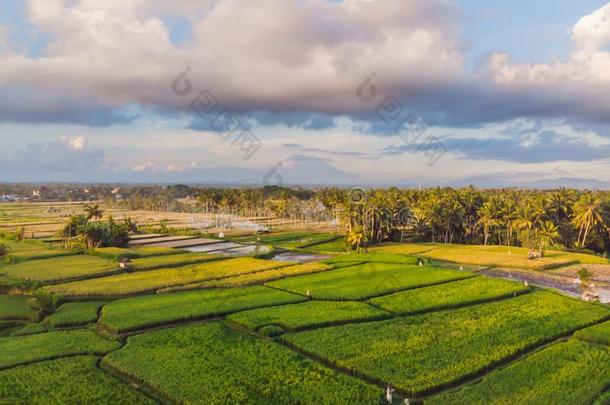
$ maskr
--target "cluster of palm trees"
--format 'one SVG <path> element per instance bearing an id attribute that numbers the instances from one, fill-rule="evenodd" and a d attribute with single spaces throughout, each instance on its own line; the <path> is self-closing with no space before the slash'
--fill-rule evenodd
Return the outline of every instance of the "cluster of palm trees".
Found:
<path id="1" fill-rule="evenodd" d="M 88 204 L 84 206 L 84 214 L 71 216 L 67 224 L 59 231 L 59 235 L 66 247 L 71 247 L 76 244 L 80 244 L 89 249 L 99 247 L 122 247 L 126 246 L 129 240 L 129 234 L 137 231 L 137 223 L 129 217 L 125 217 L 121 223 L 117 223 L 110 215 L 106 221 L 102 221 L 103 215 L 103 211 L 98 204 L 92 205 Z"/>
<path id="2" fill-rule="evenodd" d="M 610 251 L 610 193 L 561 189 L 550 191 L 518 190 L 513 189 L 499 190 L 478 190 L 472 187 L 462 189 L 440 188 L 419 191 L 390 189 L 382 190 L 368 190 L 354 202 L 349 199 L 350 191 L 343 192 L 344 222 L 350 244 L 357 248 L 363 244 L 395 239 L 397 231 L 409 230 L 409 236 L 419 241 L 476 244 L 519 245 L 528 247 L 542 256 L 545 248 L 552 246 L 559 248 L 587 249 L 602 253 Z"/>

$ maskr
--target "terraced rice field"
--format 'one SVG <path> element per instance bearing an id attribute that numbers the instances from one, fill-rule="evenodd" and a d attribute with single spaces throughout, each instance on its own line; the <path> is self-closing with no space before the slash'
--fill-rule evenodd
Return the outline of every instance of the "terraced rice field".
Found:
<path id="1" fill-rule="evenodd" d="M 74 255 L 72 256 L 58 257 L 50 259 L 34 260 L 26 261 L 3 267 L 0 271 L 10 277 L 20 279 L 45 283 L 56 282 L 81 278 L 86 278 L 110 274 L 120 271 L 118 263 L 97 257 L 84 255 Z"/>
<path id="2" fill-rule="evenodd" d="M 374 263 L 397 264 L 408 264 L 413 265 L 418 264 L 419 259 L 413 256 L 409 256 L 400 254 L 380 253 L 365 253 L 361 254 L 344 254 L 328 260 L 325 262 L 334 265 L 348 265 L 362 263 Z"/>
<path id="3" fill-rule="evenodd" d="M 361 265 L 353 266 L 322 273 L 291 278 L 267 283 L 272 287 L 304 295 L 309 291 L 311 297 L 318 299 L 353 300 L 364 299 L 397 291 L 472 277 L 470 273 L 420 266 L 379 263 L 368 263 Z"/>
<path id="4" fill-rule="evenodd" d="M 320 327 L 347 322 L 381 319 L 386 318 L 390 315 L 385 311 L 370 306 L 361 302 L 344 302 L 310 301 L 304 303 L 251 310 L 229 315 L 227 319 L 251 329 L 257 329 L 264 326 L 275 325 L 287 330 L 297 330 L 309 328 Z"/>
<path id="5" fill-rule="evenodd" d="M 29 323 L 24 326 L 18 328 L 11 333 L 10 336 L 14 337 L 31 335 L 36 334 L 47 332 L 48 330 L 47 326 L 42 322 L 36 323 Z"/>
<path id="6" fill-rule="evenodd" d="M 334 269 L 331 265 L 316 262 L 297 265 L 288 265 L 269 270 L 252 273 L 192 284 L 180 287 L 172 287 L 160 290 L 166 292 L 195 289 L 200 288 L 219 288 L 240 287 L 257 284 L 261 284 L 266 282 L 290 277 L 300 275 L 323 272 Z"/>
<path id="7" fill-rule="evenodd" d="M 153 291 L 171 286 L 181 286 L 208 280 L 221 279 L 226 277 L 257 272 L 284 266 L 286 265 L 282 263 L 249 258 L 237 258 L 227 260 L 206 262 L 199 264 L 181 267 L 137 272 L 129 272 L 113 276 L 50 286 L 46 287 L 48 291 L 67 296 L 88 297 L 103 297 L 122 296 Z"/>
<path id="8" fill-rule="evenodd" d="M 259 242 L 263 244 L 269 244 L 280 248 L 291 249 L 305 248 L 314 245 L 331 242 L 341 238 L 341 236 L 333 233 L 313 233 L 305 231 L 300 232 L 285 232 L 268 235 L 240 237 L 242 238 L 235 238 L 236 241 L 241 242 Z"/>
<path id="9" fill-rule="evenodd" d="M 222 289 L 183 292 L 163 295 L 137 297 L 115 301 L 103 306 L 100 324 L 114 333 L 121 333 L 184 321 L 207 318 L 254 308 L 300 302 L 305 300 L 305 298 L 294 294 L 258 286 L 244 288 Z"/>
<path id="10" fill-rule="evenodd" d="M 440 285 L 415 289 L 371 299 L 371 303 L 378 307 L 391 312 L 404 314 L 415 313 L 474 304 L 501 298 L 506 298 L 529 291 L 529 288 L 520 283 L 483 277 L 476 277 Z"/>
<path id="11" fill-rule="evenodd" d="M 181 267 L 193 264 L 203 263 L 221 257 L 210 254 L 187 253 L 181 253 L 179 254 L 167 255 L 138 258 L 133 259 L 130 268 L 136 271 L 141 271 L 165 268 Z"/>
<path id="12" fill-rule="evenodd" d="M 161 330 L 130 338 L 126 347 L 106 357 L 104 363 L 155 388 L 165 396 L 182 403 L 199 404 L 247 403 L 252 404 L 372 404 L 379 403 L 382 394 L 381 389 L 335 371 L 303 357 L 282 346 L 234 331 L 220 323 L 214 322 L 202 325 Z"/>
<path id="13" fill-rule="evenodd" d="M 309 246 L 302 248 L 307 251 L 325 253 L 343 253 L 347 250 L 346 246 L 346 242 L 344 237 L 339 238 L 332 241 Z"/>
<path id="14" fill-rule="evenodd" d="M 425 404 L 505 404 L 509 403 L 532 404 L 591 404 L 606 387 L 610 378 L 610 350 L 576 340 L 572 339 L 562 342 L 548 347 L 508 367 L 492 372 L 481 381 L 454 392 L 447 393 L 427 400 Z"/>
<path id="15" fill-rule="evenodd" d="M 413 395 L 420 395 L 478 374 L 525 350 L 568 333 L 577 328 L 602 320 L 610 314 L 610 309 L 590 306 L 552 293 L 536 292 L 508 300 L 453 310 L 391 320 L 333 327 L 284 335 L 284 339 L 303 350 L 318 355 L 343 368 L 353 370 L 380 381 L 390 381 L 401 389 Z"/>
<path id="16" fill-rule="evenodd" d="M 46 361 L 0 371 L 0 401 L 4 403 L 45 405 L 50 404 L 96 404 L 103 405 L 111 403 L 116 404 L 152 404 L 157 403 L 142 394 L 130 388 L 128 384 L 120 381 L 97 368 L 98 358 L 91 356 L 80 356 Z"/>
<path id="17" fill-rule="evenodd" d="M 528 250 L 524 248 L 505 246 L 490 246 L 435 244 L 415 245 L 405 244 L 388 245 L 371 249 L 373 251 L 385 253 L 415 254 L 432 259 L 490 267 L 501 267 L 542 270 L 574 264 L 609 264 L 608 260 L 600 257 L 590 255 L 557 251 L 547 251 L 544 258 L 532 260 L 528 259 Z"/>
<path id="18" fill-rule="evenodd" d="M 61 305 L 53 314 L 45 318 L 45 323 L 54 328 L 81 326 L 96 322 L 98 317 L 98 312 L 104 304 L 103 302 L 74 302 Z"/>
<path id="19" fill-rule="evenodd" d="M 18 242 L 0 239 L 0 243 L 7 245 L 10 249 L 8 260 L 11 261 L 16 261 L 40 259 L 44 258 L 57 257 L 72 254 L 72 252 L 60 249 L 52 249 L 42 243 L 30 241 Z"/>
<path id="20" fill-rule="evenodd" d="M 350 404 L 363 405 L 387 403 L 382 394 L 388 381 L 397 389 L 393 403 L 402 403 L 405 397 L 441 404 L 466 403 L 607 404 L 610 381 L 610 307 L 586 303 L 518 283 L 476 275 L 466 266 L 464 271 L 441 267 L 419 266 L 419 258 L 405 253 L 417 253 L 425 262 L 442 266 L 445 259 L 427 259 L 435 251 L 480 263 L 507 259 L 506 248 L 446 249 L 444 245 L 420 245 L 388 245 L 368 254 L 341 254 L 326 261 L 297 264 L 250 258 L 229 259 L 165 248 L 103 248 L 72 256 L 31 260 L 0 265 L 2 291 L 37 295 L 48 316 L 43 319 L 30 296 L 0 296 L 0 403 L 155 403 Z M 263 235 L 302 253 L 303 242 L 314 243 L 305 250 L 344 241 L 325 242 L 329 234 L 294 233 Z M 601 258 L 560 253 L 529 268 L 544 268 L 576 260 L 594 264 Z M 37 283 L 13 284 L 15 274 L 42 282 L 44 291 L 63 294 L 62 304 L 54 309 L 53 300 L 36 291 Z M 116 268 L 119 256 L 133 258 L 131 272 Z M 107 296 L 91 303 L 85 297 Z"/>
<path id="21" fill-rule="evenodd" d="M 69 330 L 67 331 L 57 331 L 18 337 L 10 337 L 0 338 L 0 351 L 3 355 L 0 358 L 0 369 L 33 362 L 38 361 L 74 355 L 96 354 L 100 355 L 108 353 L 121 347 L 117 342 L 105 339 L 90 330 Z"/>
<path id="22" fill-rule="evenodd" d="M 35 301 L 30 297 L 20 296 L 0 295 L 0 320 L 26 320 L 33 321 L 37 319 L 39 311 L 35 307 Z"/>
<path id="23" fill-rule="evenodd" d="M 610 321 L 596 325 L 576 332 L 574 337 L 583 341 L 603 345 L 610 346 Z"/>
<path id="24" fill-rule="evenodd" d="M 88 253 L 116 261 L 123 257 L 127 257 L 132 259 L 139 258 L 144 258 L 169 255 L 178 254 L 183 253 L 179 250 L 159 247 L 150 247 L 142 246 L 144 247 L 132 248 L 118 248 L 114 247 L 98 248 L 89 251 Z"/>

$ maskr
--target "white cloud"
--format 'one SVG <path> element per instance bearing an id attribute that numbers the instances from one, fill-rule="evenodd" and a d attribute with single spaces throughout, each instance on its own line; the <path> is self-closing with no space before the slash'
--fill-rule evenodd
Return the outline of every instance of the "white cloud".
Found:
<path id="1" fill-rule="evenodd" d="M 62 138 L 45 142 L 32 142 L 27 144 L 24 149 L 19 150 L 4 160 L 0 160 L 0 166 L 5 170 L 9 170 L 13 172 L 25 171 L 58 172 L 92 172 L 105 166 L 107 156 L 105 151 L 101 149 L 90 149 L 86 138 L 82 137 L 73 138 L 67 137 L 60 137 Z"/>
<path id="2" fill-rule="evenodd" d="M 529 63 L 517 64 L 511 64 L 509 54 L 495 54 L 490 57 L 489 67 L 496 81 L 503 85 L 520 88 L 532 85 L 546 86 L 551 85 L 558 85 L 565 89 L 573 88 L 577 86 L 592 86 L 573 89 L 573 91 L 583 94 L 587 92 L 596 93 L 594 86 L 603 85 L 606 92 L 610 87 L 610 52 L 606 48 L 610 43 L 610 2 L 591 14 L 583 17 L 575 24 L 571 31 L 573 50 L 570 56 L 567 60 L 549 64 L 542 63 L 534 64 Z"/>
<path id="3" fill-rule="evenodd" d="M 154 0 L 104 1 L 83 0 L 70 6 L 60 0 L 30 0 L 29 14 L 31 22 L 50 35 L 51 41 L 44 57 L 32 58 L 17 54 L 5 59 L 0 67 L 0 85 L 23 86 L 33 89 L 33 93 L 52 92 L 65 94 L 72 104 L 82 102 L 104 106 L 118 106 L 133 102 L 163 108 L 188 108 L 188 101 L 172 94 L 169 86 L 173 78 L 187 65 L 193 68 L 190 78 L 197 89 L 209 87 L 224 104 L 245 109 L 282 109 L 350 112 L 366 108 L 354 95 L 356 87 L 372 70 L 378 73 L 378 86 L 390 91 L 399 91 L 450 80 L 462 72 L 462 59 L 456 41 L 458 30 L 457 9 L 440 0 L 400 0 L 354 1 L 339 5 L 325 0 L 219 0 L 213 6 L 199 5 L 206 13 L 194 13 L 195 1 L 181 1 L 173 6 Z M 169 30 L 158 13 L 170 11 L 185 15 L 193 23 L 194 42 L 187 48 L 172 45 Z M 42 112 L 51 106 L 39 105 Z"/>
<path id="4" fill-rule="evenodd" d="M 594 52 L 598 52 L 606 46 L 610 44 L 610 2 L 604 6 L 596 10 L 591 14 L 583 17 L 579 20 L 572 30 L 572 34 L 575 45 L 579 51 Z"/>
<path id="5" fill-rule="evenodd" d="M 86 138 L 82 137 L 78 137 L 68 141 L 71 147 L 76 150 L 84 150 L 88 149 L 88 141 Z"/>

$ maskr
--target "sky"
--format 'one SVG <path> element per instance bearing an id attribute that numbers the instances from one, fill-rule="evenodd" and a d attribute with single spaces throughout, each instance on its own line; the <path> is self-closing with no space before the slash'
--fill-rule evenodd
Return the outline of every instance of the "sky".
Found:
<path id="1" fill-rule="evenodd" d="M 363 184 L 402 185 L 493 182 L 505 184 L 553 181 L 569 183 L 578 179 L 610 183 L 610 2 L 587 0 L 534 0 L 529 2 L 466 0 L 183 0 L 0 0 L 0 182 L 115 182 L 273 184 Z"/>

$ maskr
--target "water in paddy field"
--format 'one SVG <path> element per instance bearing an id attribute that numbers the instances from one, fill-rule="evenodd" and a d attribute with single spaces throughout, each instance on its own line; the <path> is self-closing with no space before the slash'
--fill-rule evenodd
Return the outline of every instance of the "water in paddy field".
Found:
<path id="1" fill-rule="evenodd" d="M 599 290 L 598 293 L 600 298 L 600 302 L 603 303 L 610 303 L 610 290 L 608 290 L 602 289 L 604 290 Z"/>
<path id="2" fill-rule="evenodd" d="M 311 253 L 284 252 L 278 254 L 271 258 L 271 260 L 283 262 L 293 262 L 304 263 L 317 261 L 324 260 L 330 258 L 330 256 Z"/>
<path id="3" fill-rule="evenodd" d="M 243 256 L 258 255 L 268 253 L 271 249 L 267 246 L 260 246 L 248 245 L 241 247 L 223 250 L 214 253 L 220 254 L 226 256 Z"/>
<path id="4" fill-rule="evenodd" d="M 237 248 L 242 246 L 244 246 L 233 242 L 222 242 L 224 243 L 205 244 L 207 245 L 196 246 L 185 248 L 183 249 L 195 253 L 201 253 L 212 252 L 229 249 Z"/>
<path id="5" fill-rule="evenodd" d="M 224 242 L 220 243 L 209 244 L 185 248 L 182 250 L 185 250 L 196 253 L 207 253 L 216 254 L 233 257 L 242 256 L 249 256 L 269 253 L 270 249 L 268 246 L 243 245 L 232 242 Z"/>

